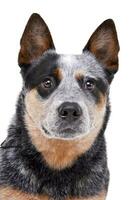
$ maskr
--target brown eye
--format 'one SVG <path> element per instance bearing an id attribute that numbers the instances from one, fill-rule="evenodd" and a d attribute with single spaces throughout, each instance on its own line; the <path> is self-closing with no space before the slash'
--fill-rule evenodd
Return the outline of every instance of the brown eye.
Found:
<path id="1" fill-rule="evenodd" d="M 87 80 L 85 83 L 85 89 L 92 90 L 94 89 L 95 85 L 95 84 L 94 80 Z"/>
<path id="2" fill-rule="evenodd" d="M 48 89 L 52 87 L 53 86 L 53 82 L 50 78 L 46 78 L 43 82 L 42 85 L 43 87 Z"/>

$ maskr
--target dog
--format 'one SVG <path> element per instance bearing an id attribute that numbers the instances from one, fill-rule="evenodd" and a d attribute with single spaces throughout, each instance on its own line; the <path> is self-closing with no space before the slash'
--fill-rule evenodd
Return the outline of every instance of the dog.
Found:
<path id="1" fill-rule="evenodd" d="M 66 55 L 56 53 L 54 43 L 47 25 L 39 14 L 33 13 L 29 19 L 21 39 L 18 60 L 23 80 L 23 86 L 18 99 L 16 109 L 16 113 L 8 130 L 8 136 L 2 144 L 0 151 L 0 200 L 102 200 L 106 199 L 108 189 L 109 177 L 109 171 L 107 165 L 106 147 L 104 134 L 108 121 L 110 113 L 109 88 L 114 76 L 118 69 L 118 60 L 119 44 L 115 25 L 112 19 L 106 20 L 97 28 L 88 41 L 81 55 Z"/>

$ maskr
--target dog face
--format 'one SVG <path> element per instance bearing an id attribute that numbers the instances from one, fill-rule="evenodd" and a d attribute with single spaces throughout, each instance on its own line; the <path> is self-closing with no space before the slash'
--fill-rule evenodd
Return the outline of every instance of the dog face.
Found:
<path id="1" fill-rule="evenodd" d="M 29 20 L 22 37 L 21 42 L 21 49 L 19 55 L 19 65 L 21 66 L 24 83 L 25 97 L 25 111 L 38 129 L 46 136 L 50 138 L 71 139 L 82 137 L 89 134 L 95 135 L 101 129 L 106 111 L 108 102 L 109 86 L 114 74 L 118 68 L 118 56 L 119 46 L 115 26 L 112 20 L 108 20 L 102 23 L 90 38 L 81 55 L 61 55 L 56 53 L 53 41 L 47 26 L 41 17 L 34 13 Z"/>

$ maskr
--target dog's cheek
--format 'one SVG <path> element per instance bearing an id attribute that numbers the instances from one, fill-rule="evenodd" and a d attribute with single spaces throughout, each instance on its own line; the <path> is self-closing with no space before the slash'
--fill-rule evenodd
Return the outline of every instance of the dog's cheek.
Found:
<path id="1" fill-rule="evenodd" d="M 103 124 L 106 111 L 107 97 L 107 95 L 100 93 L 99 97 L 99 101 L 92 106 L 92 109 L 90 106 L 89 114 L 90 112 L 92 116 L 91 119 L 91 134 L 95 136 L 96 138 L 96 134 L 98 134 L 100 130 L 101 129 Z"/>
<path id="2" fill-rule="evenodd" d="M 44 114 L 45 106 L 43 101 L 41 101 L 41 99 L 39 97 L 38 93 L 36 89 L 32 89 L 31 91 L 27 92 L 25 99 L 26 112 L 27 116 L 28 114 L 29 116 L 36 125 L 40 125 L 40 123 L 41 119 Z"/>

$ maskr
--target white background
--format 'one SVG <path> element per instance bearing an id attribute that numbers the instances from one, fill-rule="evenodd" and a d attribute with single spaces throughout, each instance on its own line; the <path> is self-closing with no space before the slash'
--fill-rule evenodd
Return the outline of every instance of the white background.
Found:
<path id="1" fill-rule="evenodd" d="M 134 136 L 133 124 L 134 124 L 134 61 L 134 8 L 133 1 L 101 0 L 96 0 L 92 1 L 88 0 L 52 0 L 27 0 L 20 1 L 16 0 L 9 1 L 5 0 L 0 2 L 0 143 L 6 138 L 8 125 L 15 110 L 15 103 L 22 85 L 21 77 L 19 73 L 20 69 L 17 65 L 17 59 L 19 48 L 19 42 L 25 26 L 28 19 L 33 12 L 40 13 L 50 28 L 58 53 L 80 53 L 92 33 L 97 27 L 101 23 L 108 18 L 114 19 L 117 29 L 121 49 L 120 54 L 120 70 L 116 75 L 111 87 L 111 91 L 110 95 L 112 104 L 112 114 L 106 131 L 106 135 L 108 151 L 108 161 L 111 174 L 110 185 L 107 200 L 125 200 L 134 199 Z"/>

